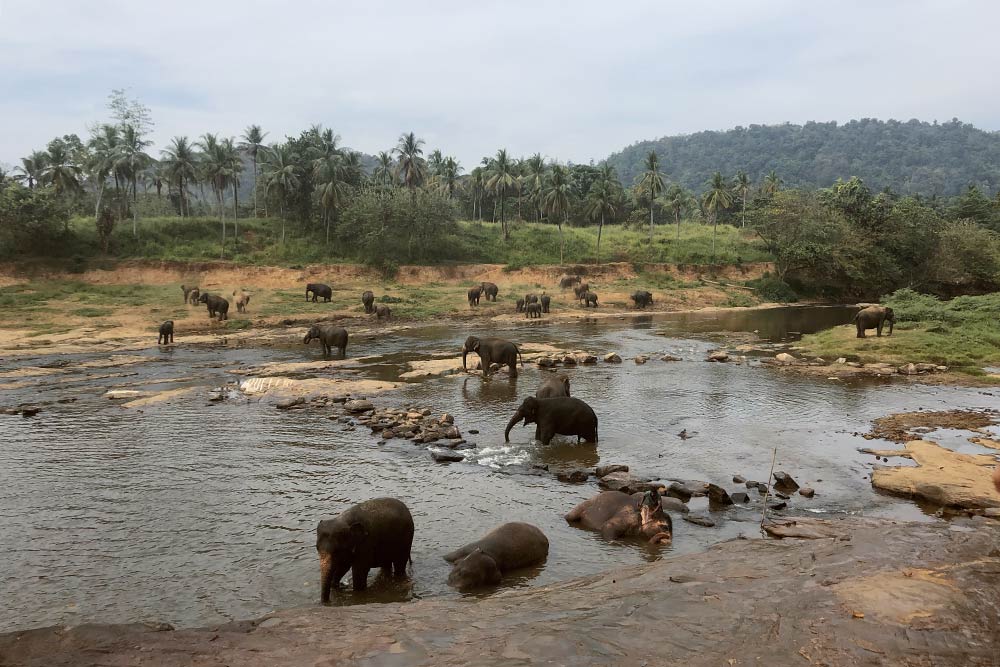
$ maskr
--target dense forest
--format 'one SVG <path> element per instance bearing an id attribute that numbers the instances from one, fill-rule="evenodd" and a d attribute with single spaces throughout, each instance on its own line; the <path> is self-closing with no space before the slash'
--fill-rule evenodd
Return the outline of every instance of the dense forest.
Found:
<path id="1" fill-rule="evenodd" d="M 1000 188 L 1000 132 L 987 132 L 955 119 L 946 123 L 866 119 L 860 119 L 845 124 L 813 122 L 804 124 L 752 125 L 721 132 L 709 131 L 638 142 L 606 159 L 628 183 L 642 171 L 642 162 L 651 149 L 657 152 L 670 179 L 690 189 L 697 189 L 716 171 L 730 174 L 740 169 L 757 181 L 774 169 L 789 187 L 816 188 L 831 186 L 836 180 L 858 176 L 877 191 L 887 187 L 898 193 L 946 196 L 956 195 L 972 184 L 988 194 L 996 194 Z"/>
<path id="2" fill-rule="evenodd" d="M 775 296 L 802 294 L 877 296 L 905 286 L 949 295 L 1000 288 L 1000 195 L 971 183 L 949 198 L 932 191 L 909 194 L 871 184 L 864 177 L 837 178 L 826 187 L 795 186 L 795 177 L 772 168 L 761 174 L 762 156 L 719 149 L 699 157 L 714 168 L 691 188 L 676 180 L 677 156 L 649 149 L 623 179 L 612 162 L 578 166 L 544 159 L 540 154 L 519 158 L 501 148 L 467 172 L 455 158 L 428 148 L 414 132 L 402 132 L 396 144 L 371 159 L 345 147 L 334 130 L 316 125 L 274 142 L 260 126 L 250 124 L 238 138 L 208 132 L 196 138 L 176 136 L 156 152 L 148 138 L 152 124 L 150 110 L 116 90 L 109 99 L 110 120 L 92 125 L 88 139 L 67 133 L 27 156 L 10 172 L 0 171 L 0 258 L 161 256 L 164 245 L 190 243 L 192 235 L 201 238 L 200 248 L 221 259 L 233 259 L 246 247 L 310 248 L 296 257 L 277 252 L 285 261 L 359 261 L 391 271 L 401 263 L 489 260 L 472 249 L 488 222 L 494 224 L 496 244 L 524 247 L 527 229 L 550 229 L 557 240 L 511 262 L 562 263 L 565 258 L 565 227 L 593 227 L 593 262 L 609 259 L 601 244 L 606 225 L 632 234 L 626 262 L 659 261 L 667 257 L 708 265 L 763 254 L 775 261 L 776 275 L 766 287 Z M 962 124 L 936 125 L 904 124 L 915 131 L 969 132 Z M 825 125 L 760 129 L 808 134 Z M 938 149 L 942 164 L 956 164 L 960 156 Z M 727 246 L 721 255 L 716 241 L 720 226 Z M 854 130 L 895 126 L 862 122 Z M 1000 176 L 995 170 L 979 180 L 993 184 Z M 580 234 L 569 239 L 578 260 Z"/>

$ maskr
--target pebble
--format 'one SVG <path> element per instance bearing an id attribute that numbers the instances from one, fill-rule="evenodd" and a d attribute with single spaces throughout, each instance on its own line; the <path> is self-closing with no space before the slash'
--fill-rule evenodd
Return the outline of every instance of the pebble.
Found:
<path id="1" fill-rule="evenodd" d="M 798 490 L 799 494 L 807 498 L 812 498 L 815 494 L 815 490 L 809 487 L 803 487 Z"/>

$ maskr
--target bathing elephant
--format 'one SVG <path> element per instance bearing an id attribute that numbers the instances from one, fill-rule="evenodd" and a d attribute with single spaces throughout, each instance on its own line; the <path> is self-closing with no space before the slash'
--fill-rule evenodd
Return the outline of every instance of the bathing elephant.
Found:
<path id="1" fill-rule="evenodd" d="M 159 326 L 158 344 L 164 344 L 173 343 L 174 329 L 174 324 L 173 320 L 167 320 Z"/>
<path id="2" fill-rule="evenodd" d="M 374 294 L 371 290 L 366 290 L 362 295 L 361 299 L 364 307 L 365 313 L 370 314 L 374 313 Z"/>
<path id="3" fill-rule="evenodd" d="M 481 286 L 476 286 L 468 289 L 467 295 L 469 306 L 478 306 L 480 299 L 482 291 Z"/>
<path id="4" fill-rule="evenodd" d="M 582 283 L 573 288 L 573 290 L 575 295 L 578 300 L 583 300 L 584 296 L 583 295 L 588 292 L 590 288 L 589 283 Z"/>
<path id="5" fill-rule="evenodd" d="M 346 350 L 348 339 L 348 334 L 345 328 L 327 324 L 315 324 L 310 327 L 302 342 L 307 345 L 314 339 L 319 339 L 321 343 L 324 355 L 328 355 L 332 353 L 332 348 L 337 348 L 339 356 L 346 356 Z"/>
<path id="6" fill-rule="evenodd" d="M 318 525 L 316 547 L 320 562 L 321 584 L 321 601 L 329 602 L 331 588 L 339 588 L 342 577 L 351 569 L 353 590 L 358 591 L 366 589 L 369 570 L 376 567 L 382 568 L 384 573 L 393 573 L 397 577 L 405 576 L 406 565 L 409 560 L 414 530 L 412 516 L 404 503 L 394 498 L 376 498 L 352 506 L 335 518 L 320 521 Z"/>
<path id="7" fill-rule="evenodd" d="M 374 312 L 376 313 L 377 320 L 381 321 L 383 318 L 387 319 L 391 319 L 391 308 L 384 304 L 378 304 L 375 308 Z"/>
<path id="8" fill-rule="evenodd" d="M 525 306 L 526 317 L 533 318 L 541 318 L 542 308 L 541 304 L 537 303 L 530 303 Z"/>
<path id="9" fill-rule="evenodd" d="M 525 302 L 523 298 L 518 298 L 516 301 L 516 312 L 521 313 L 519 312 L 524 312 L 525 304 Z"/>
<path id="10" fill-rule="evenodd" d="M 250 300 L 251 295 L 243 290 L 234 290 L 233 294 L 235 302 L 240 313 L 246 313 L 246 308 Z"/>
<path id="11" fill-rule="evenodd" d="M 200 296 L 199 302 L 206 304 L 210 318 L 217 316 L 220 321 L 228 319 L 229 302 L 225 298 L 206 293 Z"/>
<path id="12" fill-rule="evenodd" d="M 541 307 L 543 313 L 549 313 L 550 311 L 551 297 L 546 294 L 542 294 L 540 298 Z"/>
<path id="13" fill-rule="evenodd" d="M 186 304 L 197 305 L 200 294 L 199 290 L 197 286 L 191 287 L 187 287 L 182 284 L 181 287 L 184 297 L 184 303 Z"/>
<path id="14" fill-rule="evenodd" d="M 489 282 L 483 282 L 480 287 L 484 296 L 487 301 L 492 301 L 496 302 L 498 293 L 498 287 L 495 283 Z"/>
<path id="15" fill-rule="evenodd" d="M 562 289 L 566 289 L 572 286 L 581 282 L 581 277 L 576 275 L 572 276 L 567 275 L 561 277 L 559 283 L 559 287 Z"/>
<path id="16" fill-rule="evenodd" d="M 535 397 L 540 399 L 564 396 L 570 396 L 570 381 L 568 377 L 564 375 L 556 375 L 545 380 L 541 386 L 535 391 Z"/>
<path id="17" fill-rule="evenodd" d="M 649 305 L 653 305 L 653 294 L 647 291 L 635 291 L 630 297 L 633 301 L 636 308 L 642 309 Z"/>
<path id="18" fill-rule="evenodd" d="M 504 573 L 543 562 L 548 557 L 549 541 L 539 528 L 527 523 L 510 522 L 493 529 L 479 540 L 470 543 L 444 556 L 445 561 L 454 564 L 448 578 L 448 584 L 463 591 L 483 586 L 499 584 Z"/>
<path id="19" fill-rule="evenodd" d="M 309 283 L 306 287 L 305 294 L 307 302 L 310 297 L 310 293 L 312 293 L 311 301 L 316 302 L 318 297 L 323 298 L 325 302 L 330 302 L 332 297 L 332 289 L 329 285 L 317 283 Z"/>
<path id="20" fill-rule="evenodd" d="M 577 398 L 565 396 L 566 397 L 541 398 L 529 397 L 524 399 L 505 429 L 505 441 L 509 441 L 509 433 L 516 424 L 523 419 L 525 425 L 536 423 L 535 439 L 547 446 L 555 435 L 577 436 L 578 441 L 598 442 L 598 419 L 593 409 L 585 402 Z"/>
<path id="21" fill-rule="evenodd" d="M 877 331 L 877 336 L 881 337 L 884 324 L 888 321 L 889 327 L 887 335 L 892 335 L 895 318 L 893 309 L 888 307 L 878 306 L 869 306 L 859 311 L 855 316 L 853 320 L 856 326 L 857 332 L 856 338 L 866 338 L 865 330 L 875 328 Z"/>
<path id="22" fill-rule="evenodd" d="M 596 308 L 598 307 L 598 296 L 592 292 L 588 291 L 581 296 L 584 303 L 585 308 L 591 307 Z"/>
<path id="23" fill-rule="evenodd" d="M 513 343 L 504 339 L 491 337 L 481 338 L 474 336 L 469 336 L 464 343 L 462 350 L 463 370 L 467 371 L 467 355 L 473 351 L 480 356 L 484 378 L 490 374 L 490 366 L 494 363 L 508 366 L 510 377 L 517 377 L 517 364 L 520 354 L 518 347 Z M 523 367 L 523 358 L 520 363 Z"/>
<path id="24" fill-rule="evenodd" d="M 653 544 L 662 542 L 669 543 L 672 539 L 672 519 L 663 510 L 658 491 L 654 489 L 629 495 L 620 491 L 606 491 L 579 504 L 565 516 L 567 522 L 591 530 L 599 531 L 606 540 L 613 540 L 631 536 L 643 537 Z"/>

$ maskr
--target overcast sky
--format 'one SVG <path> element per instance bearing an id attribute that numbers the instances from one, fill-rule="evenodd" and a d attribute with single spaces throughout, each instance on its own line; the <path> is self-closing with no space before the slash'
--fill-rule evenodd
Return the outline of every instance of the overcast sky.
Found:
<path id="1" fill-rule="evenodd" d="M 261 124 L 273 142 L 317 122 L 334 129 L 350 147 L 370 153 L 392 148 L 401 132 L 411 131 L 470 168 L 502 146 L 518 156 L 539 152 L 548 157 L 579 162 L 601 159 L 635 140 L 741 125 L 868 117 L 933 120 L 961 119 L 988 130 L 1000 129 L 999 1 L 993 0 L 818 2 L 791 0 L 695 2 L 641 1 L 409 2 L 366 0 L 362 2 L 138 1 L 0 0 L 0 162 L 12 163 L 57 135 L 74 132 L 85 138 L 89 124 L 107 119 L 106 100 L 111 88 L 126 88 L 151 108 L 155 123 L 153 156 L 172 135 L 197 136 L 209 131 L 237 137 L 249 123 Z"/>

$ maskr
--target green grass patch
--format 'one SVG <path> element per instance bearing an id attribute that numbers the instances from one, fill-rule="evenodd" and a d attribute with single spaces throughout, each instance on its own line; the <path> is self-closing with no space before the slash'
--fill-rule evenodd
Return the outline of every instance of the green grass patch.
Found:
<path id="1" fill-rule="evenodd" d="M 96 317 L 106 317 L 112 314 L 113 311 L 109 309 L 86 307 L 85 308 L 81 308 L 70 311 L 70 314 L 75 316 L 91 318 Z"/>

